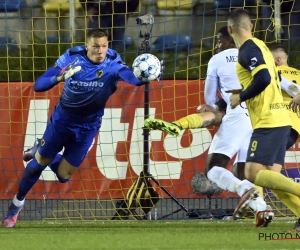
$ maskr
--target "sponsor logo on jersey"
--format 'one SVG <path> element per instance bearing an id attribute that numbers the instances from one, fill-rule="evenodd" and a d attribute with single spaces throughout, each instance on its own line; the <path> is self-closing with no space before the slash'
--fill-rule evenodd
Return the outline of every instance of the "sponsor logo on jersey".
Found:
<path id="1" fill-rule="evenodd" d="M 275 109 L 281 109 L 286 108 L 286 105 L 283 103 L 273 103 L 271 104 L 270 105 L 270 110 L 275 110 L 273 109 L 277 110 Z"/>
<path id="2" fill-rule="evenodd" d="M 98 90 L 104 86 L 104 84 L 103 82 L 95 81 L 81 81 L 71 80 L 69 84 L 70 88 L 78 90 Z"/>
<path id="3" fill-rule="evenodd" d="M 101 70 L 100 70 L 96 72 L 96 77 L 99 78 L 103 75 L 103 71 Z"/>
<path id="4" fill-rule="evenodd" d="M 251 59 L 251 65 L 249 66 L 250 70 L 252 70 L 256 67 L 257 59 L 258 58 L 254 57 Z"/>
<path id="5" fill-rule="evenodd" d="M 238 57 L 239 56 L 226 56 L 226 62 L 229 63 L 236 62 Z"/>

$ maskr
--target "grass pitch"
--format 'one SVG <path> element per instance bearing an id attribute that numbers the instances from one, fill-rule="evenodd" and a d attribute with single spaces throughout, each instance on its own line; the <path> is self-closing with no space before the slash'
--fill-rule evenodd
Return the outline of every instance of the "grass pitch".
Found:
<path id="1" fill-rule="evenodd" d="M 164 249 L 178 249 L 182 250 L 191 249 L 270 249 L 300 249 L 300 234 L 292 233 L 287 233 L 287 231 L 293 228 L 295 221 L 282 221 L 276 220 L 272 222 L 268 228 L 255 228 L 253 220 L 228 221 L 204 220 L 166 221 L 96 221 L 88 222 L 84 221 L 76 222 L 51 222 L 47 221 L 39 222 L 30 222 L 20 221 L 15 228 L 10 229 L 4 228 L 0 228 L 0 249 L 11 250 L 29 249 L 32 250 L 53 249 L 57 250 L 74 249 L 82 250 L 123 249 L 149 249 L 153 250 Z"/>

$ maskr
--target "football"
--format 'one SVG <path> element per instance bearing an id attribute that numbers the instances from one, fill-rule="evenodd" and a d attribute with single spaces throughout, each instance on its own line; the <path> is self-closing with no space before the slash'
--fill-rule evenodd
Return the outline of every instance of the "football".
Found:
<path id="1" fill-rule="evenodd" d="M 156 79 L 160 75 L 161 71 L 161 64 L 158 58 L 152 54 L 146 53 L 145 54 L 139 55 L 134 61 L 132 66 L 134 75 L 140 80 L 144 82 L 149 82 Z"/>

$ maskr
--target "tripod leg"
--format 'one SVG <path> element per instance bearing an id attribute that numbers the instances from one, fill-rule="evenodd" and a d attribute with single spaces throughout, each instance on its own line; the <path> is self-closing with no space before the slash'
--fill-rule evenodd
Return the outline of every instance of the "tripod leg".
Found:
<path id="1" fill-rule="evenodd" d="M 150 176 L 151 179 L 170 197 L 180 208 L 186 212 L 189 210 L 176 198 L 165 188 L 162 186 L 160 184 L 153 176 Z"/>

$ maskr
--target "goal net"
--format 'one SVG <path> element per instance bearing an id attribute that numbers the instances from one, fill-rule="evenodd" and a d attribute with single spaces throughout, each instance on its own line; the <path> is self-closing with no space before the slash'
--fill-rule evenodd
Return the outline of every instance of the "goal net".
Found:
<path id="1" fill-rule="evenodd" d="M 254 26 L 254 35 L 267 42 L 282 41 L 289 49 L 289 65 L 298 68 L 300 63 L 298 42 L 300 33 L 299 6 L 298 1 L 279 1 L 279 20 L 277 14 L 278 8 L 269 1 L 241 0 L 221 1 L 205 0 L 151 1 L 141 0 L 139 6 L 130 6 L 130 2 L 139 1 L 124 1 L 125 5 L 119 9 L 108 1 L 100 1 L 112 6 L 103 14 L 103 6 L 90 6 L 84 1 L 50 0 L 44 1 L 34 0 L 0 1 L 0 110 L 0 211 L 5 214 L 10 203 L 16 192 L 24 170 L 27 165 L 22 159 L 23 151 L 32 146 L 36 138 L 41 138 L 54 107 L 62 91 L 63 83 L 46 92 L 35 93 L 32 87 L 35 80 L 55 63 L 56 59 L 70 47 L 85 44 L 86 29 L 99 26 L 108 30 L 112 42 L 111 46 L 118 51 L 129 66 L 140 52 L 139 48 L 142 40 L 139 36 L 144 27 L 136 25 L 136 17 L 149 13 L 155 17 L 150 43 L 151 53 L 164 60 L 166 68 L 161 82 L 152 81 L 149 87 L 149 117 L 172 121 L 195 112 L 197 107 L 204 103 L 203 90 L 208 60 L 214 55 L 216 30 L 226 25 L 228 11 L 238 7 L 247 9 L 251 15 Z M 145 96 L 145 87 L 133 87 L 123 82 L 119 82 L 117 92 L 108 100 L 102 126 L 81 166 L 68 182 L 64 184 L 58 182 L 54 173 L 47 167 L 26 198 L 26 204 L 20 215 L 20 220 L 96 220 L 119 219 L 182 219 L 221 218 L 232 213 L 239 200 L 237 195 L 224 191 L 219 194 L 202 194 L 195 190 L 192 181 L 205 171 L 205 163 L 208 149 L 216 128 L 185 130 L 177 138 L 160 131 L 151 131 L 148 142 L 144 140 Z M 281 172 L 298 183 L 300 176 L 298 163 L 300 147 L 298 141 L 294 147 L 287 151 L 285 169 Z M 293 216 L 291 212 L 275 199 L 270 191 L 265 190 L 265 199 L 277 212 L 277 216 Z M 146 166 L 153 177 L 137 186 L 138 181 Z M 119 213 L 123 203 L 127 209 L 130 204 L 129 214 Z M 148 144 L 149 152 L 145 152 L 145 144 Z M 227 167 L 231 171 L 232 161 Z"/>

